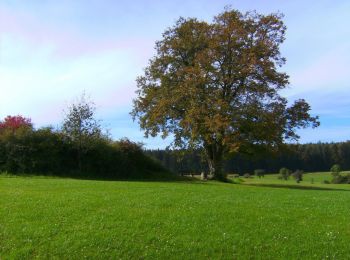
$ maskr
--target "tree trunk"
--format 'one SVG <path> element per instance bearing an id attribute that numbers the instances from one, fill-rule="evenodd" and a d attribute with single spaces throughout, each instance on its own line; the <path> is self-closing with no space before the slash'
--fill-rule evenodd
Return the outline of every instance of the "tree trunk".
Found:
<path id="1" fill-rule="evenodd" d="M 209 173 L 213 178 L 217 180 L 224 181 L 226 180 L 226 175 L 223 170 L 223 151 L 222 147 L 216 144 L 212 145 L 206 145 L 205 147 L 207 160 L 209 168 Z"/>
<path id="2" fill-rule="evenodd" d="M 212 159 L 208 158 L 208 163 L 210 176 L 211 174 L 215 180 L 216 179 L 222 181 L 226 180 L 226 175 L 223 170 L 222 163 L 222 158 L 218 158 Z"/>

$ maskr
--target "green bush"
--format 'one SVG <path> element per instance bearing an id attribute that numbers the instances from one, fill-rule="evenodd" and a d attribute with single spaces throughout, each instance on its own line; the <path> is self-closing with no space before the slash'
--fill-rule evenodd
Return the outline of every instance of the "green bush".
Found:
<path id="1" fill-rule="evenodd" d="M 255 171 L 254 169 L 254 174 L 259 177 L 259 178 L 264 177 L 265 173 L 265 170 L 263 169 L 256 169 Z"/>
<path id="2" fill-rule="evenodd" d="M 278 177 L 279 179 L 288 180 L 291 173 L 292 172 L 288 169 L 284 167 L 279 170 L 279 175 Z"/>
<path id="3" fill-rule="evenodd" d="M 80 178 L 116 179 L 155 178 L 172 177 L 159 163 L 145 154 L 141 145 L 130 141 L 126 139 L 114 142 L 105 137 L 94 138 L 93 142 L 89 142 L 89 149 L 83 154 L 78 152 L 77 148 L 65 134 L 51 128 L 42 128 L 37 130 L 31 129 L 10 132 L 0 131 L 0 172 L 8 172 L 12 174 L 19 174 L 23 173 L 30 174 L 50 175 Z M 79 167 L 78 158 L 80 159 L 81 167 Z"/>
<path id="4" fill-rule="evenodd" d="M 332 182 L 334 184 L 350 184 L 350 174 L 345 175 L 341 175 L 340 173 L 336 175 L 333 175 Z"/>
<path id="5" fill-rule="evenodd" d="M 297 183 L 300 183 L 303 179 L 303 171 L 301 170 L 297 170 L 293 173 L 292 174 L 292 175 L 295 179 Z"/>
<path id="6" fill-rule="evenodd" d="M 333 176 L 335 176 L 341 173 L 341 166 L 338 164 L 334 164 L 331 168 L 330 170 Z"/>
<path id="7" fill-rule="evenodd" d="M 331 182 L 335 184 L 345 184 L 350 183 L 350 174 L 345 175 L 345 176 L 341 174 L 341 166 L 338 164 L 334 164 L 331 168 L 330 170 L 333 177 Z"/>

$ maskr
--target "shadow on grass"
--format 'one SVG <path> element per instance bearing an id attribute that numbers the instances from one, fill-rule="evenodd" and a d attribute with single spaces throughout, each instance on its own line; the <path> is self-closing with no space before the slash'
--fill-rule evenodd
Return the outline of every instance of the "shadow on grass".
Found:
<path id="1" fill-rule="evenodd" d="M 18 173 L 16 174 L 5 174 L 1 173 L 0 177 L 9 178 L 25 178 L 48 179 L 69 179 L 74 180 L 97 181 L 111 181 L 134 182 L 164 182 L 168 183 L 172 182 L 176 183 L 178 182 L 192 184 L 204 184 L 208 181 L 203 181 L 198 178 L 194 177 L 184 176 L 179 176 L 174 174 L 168 173 L 162 176 L 150 176 L 142 178 L 140 177 L 127 178 L 119 177 L 121 178 L 90 176 L 84 176 L 60 175 L 51 175 L 29 174 Z"/>
<path id="2" fill-rule="evenodd" d="M 307 190 L 317 190 L 334 191 L 350 191 L 350 190 L 346 189 L 330 188 L 325 187 L 309 186 L 296 185 L 280 184 L 241 184 L 243 185 L 259 187 L 263 187 L 278 188 L 294 189 Z"/>

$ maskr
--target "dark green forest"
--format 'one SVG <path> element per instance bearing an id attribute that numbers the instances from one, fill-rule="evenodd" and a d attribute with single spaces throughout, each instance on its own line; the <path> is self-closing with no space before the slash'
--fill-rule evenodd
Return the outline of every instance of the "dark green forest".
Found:
<path id="1" fill-rule="evenodd" d="M 345 142 L 331 143 L 288 144 L 277 152 L 273 153 L 267 153 L 256 155 L 237 154 L 231 158 L 225 160 L 224 164 L 224 168 L 227 173 L 237 173 L 241 174 L 248 173 L 253 173 L 255 169 L 264 169 L 266 172 L 277 173 L 282 166 L 292 170 L 298 169 L 310 172 L 323 171 L 329 171 L 332 165 L 336 164 L 340 164 L 342 169 L 350 169 L 350 141 Z M 207 171 L 206 163 L 203 159 L 199 150 L 190 152 L 166 150 L 147 150 L 147 154 L 157 159 L 167 168 L 176 173 L 199 173 L 203 171 Z"/>

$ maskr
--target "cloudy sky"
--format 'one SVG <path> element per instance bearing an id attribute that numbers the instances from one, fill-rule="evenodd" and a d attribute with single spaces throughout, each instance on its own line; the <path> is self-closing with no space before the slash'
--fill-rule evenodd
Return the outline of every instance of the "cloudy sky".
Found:
<path id="1" fill-rule="evenodd" d="M 141 74 L 149 59 L 154 53 L 154 43 L 161 38 L 162 32 L 180 17 L 196 17 L 210 22 L 227 4 L 241 11 L 256 10 L 261 13 L 269 13 L 279 11 L 285 14 L 284 20 L 288 29 L 285 42 L 282 47 L 281 52 L 287 59 L 287 63 L 283 68 L 290 76 L 290 87 L 283 93 L 291 100 L 304 97 L 312 106 L 312 113 L 321 117 L 321 128 L 300 131 L 302 143 L 322 141 L 341 141 L 350 140 L 350 1 L 346 0 L 321 1 L 275 0 L 256 1 L 196 0 L 171 1 L 161 0 L 110 1 L 106 0 L 29 0 L 0 0 L 0 118 L 10 115 L 20 114 L 31 118 L 37 127 L 48 125 L 58 126 L 62 120 L 62 110 L 85 90 L 95 102 L 98 108 L 98 116 L 111 131 L 114 138 L 128 137 L 133 140 L 144 142 L 148 148 L 163 148 L 169 143 L 158 138 L 145 140 L 137 124 L 133 122 L 129 114 L 136 87 L 135 78 Z"/>

